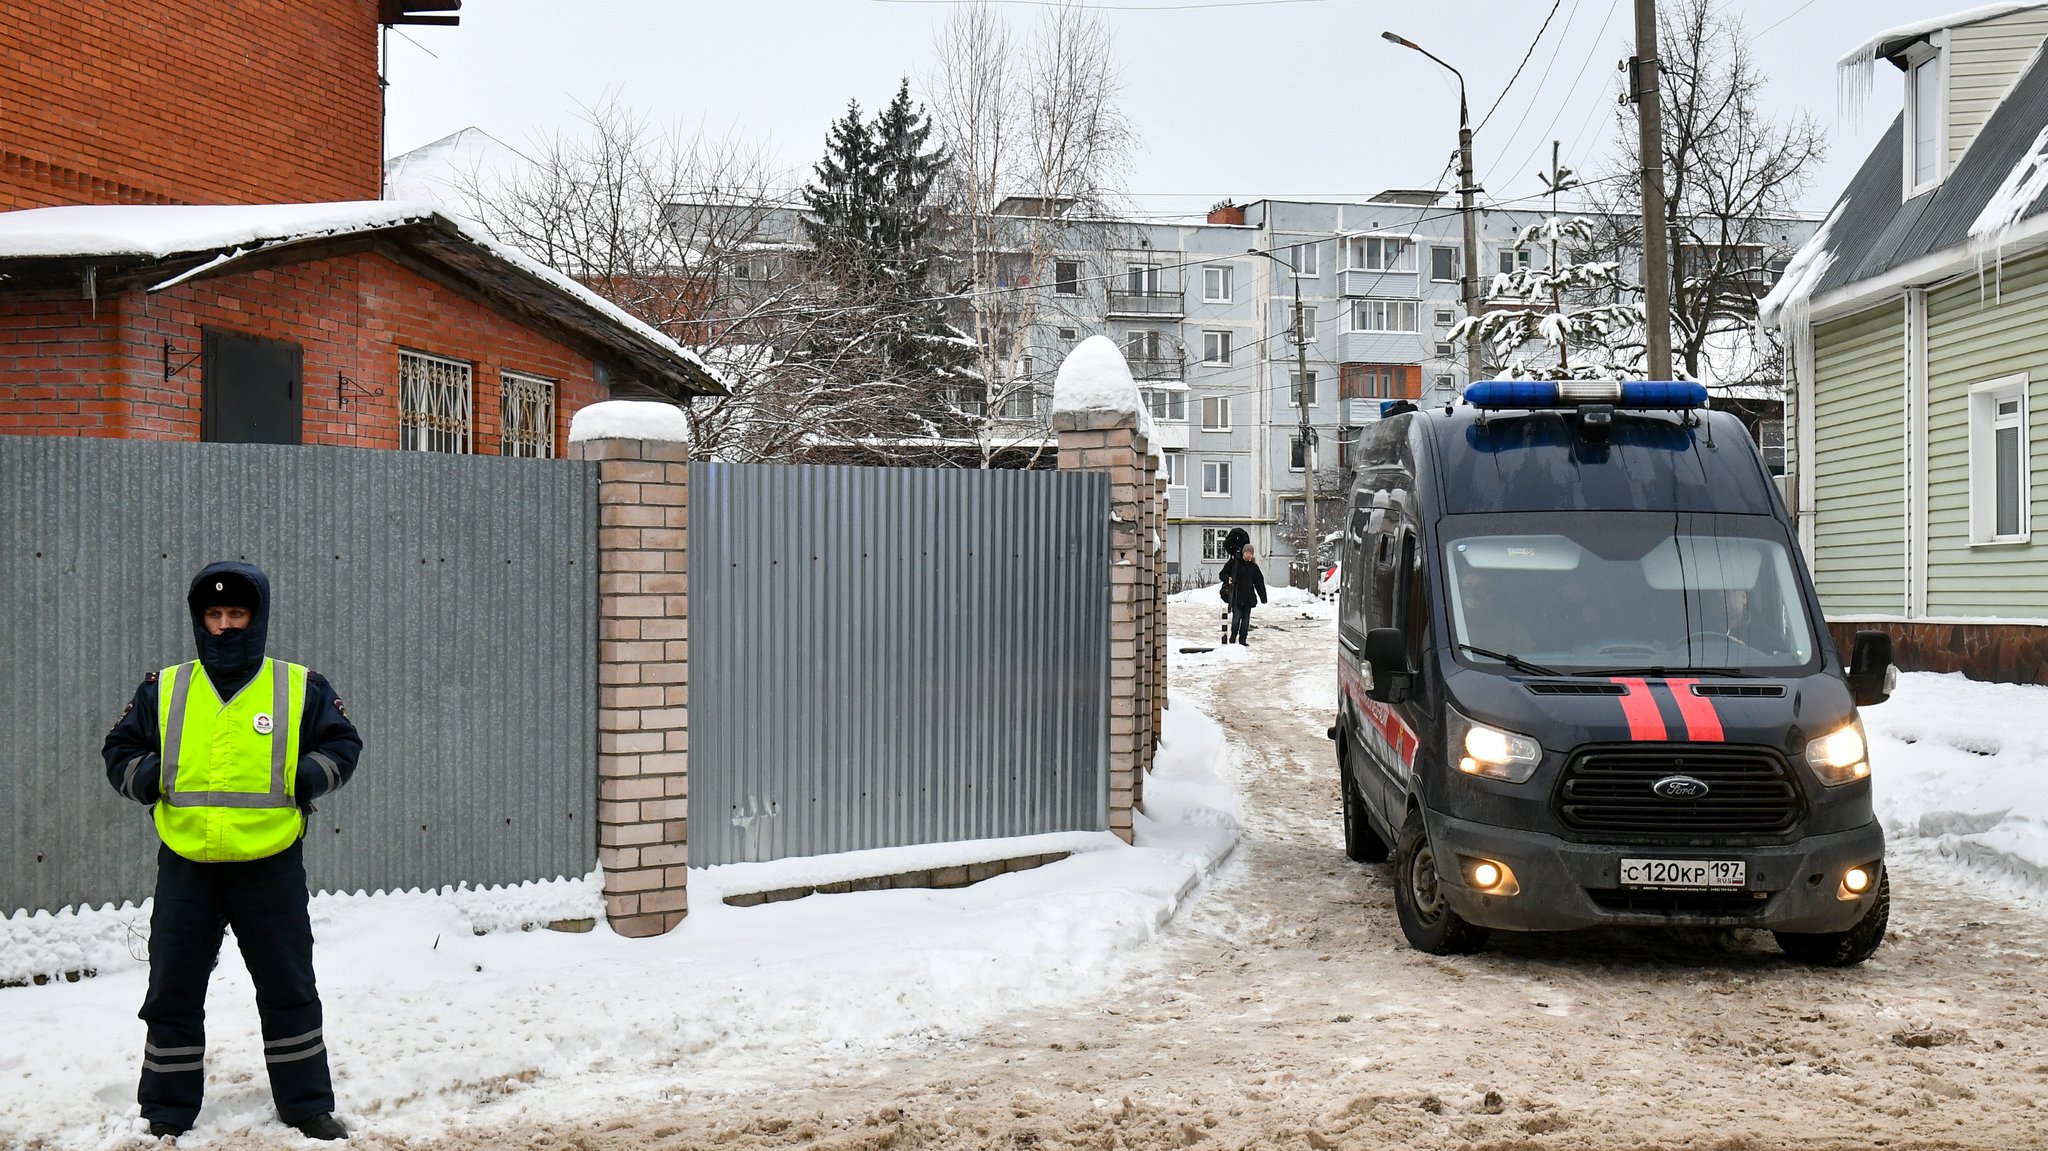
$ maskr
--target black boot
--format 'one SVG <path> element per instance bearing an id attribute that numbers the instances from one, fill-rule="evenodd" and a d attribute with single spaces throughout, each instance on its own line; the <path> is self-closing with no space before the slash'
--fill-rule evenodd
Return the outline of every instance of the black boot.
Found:
<path id="1" fill-rule="evenodd" d="M 317 1140 L 330 1141 L 347 1139 L 348 1133 L 344 1125 L 330 1113 L 323 1113 L 292 1124 L 303 1136 Z"/>
<path id="2" fill-rule="evenodd" d="M 148 1125 L 148 1136 L 153 1139 L 169 1138 L 174 1140 L 185 1133 L 185 1129 L 167 1122 L 155 1121 Z"/>

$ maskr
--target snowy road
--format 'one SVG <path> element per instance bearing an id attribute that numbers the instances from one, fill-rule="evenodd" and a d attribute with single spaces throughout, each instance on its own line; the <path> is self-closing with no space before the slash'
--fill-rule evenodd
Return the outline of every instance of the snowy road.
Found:
<path id="1" fill-rule="evenodd" d="M 1396 927 L 1385 869 L 1342 859 L 1332 750 L 1323 734 L 1334 705 L 1333 626 L 1320 607 L 1262 611 L 1252 647 L 1176 657 L 1172 690 L 1224 721 L 1243 792 L 1244 837 L 1233 859 L 1137 963 L 1122 993 L 1005 1021 L 968 1042 L 909 1047 L 825 1086 L 794 1078 L 734 1094 L 681 1094 L 657 1105 L 627 1103 L 609 1123 L 478 1131 L 427 1146 L 951 1148 L 1273 1148 L 2048 1147 L 2048 1034 L 2040 974 L 2048 949 L 2048 920 L 1930 854 L 1894 856 L 1893 936 L 1872 962 L 1845 973 L 1790 965 L 1763 933 L 1502 935 L 1480 956 L 1439 960 L 1407 950 Z M 1174 645 L 1213 643 L 1215 614 L 1206 604 L 1173 605 Z"/>

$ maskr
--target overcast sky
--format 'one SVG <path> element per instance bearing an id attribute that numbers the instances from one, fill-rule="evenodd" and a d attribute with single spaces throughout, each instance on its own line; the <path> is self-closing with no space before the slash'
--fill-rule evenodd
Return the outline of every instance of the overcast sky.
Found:
<path id="1" fill-rule="evenodd" d="M 1124 106 L 1142 140 L 1128 185 L 1142 211 L 1200 211 L 1225 197 L 1361 198 L 1387 187 L 1433 186 L 1456 142 L 1456 87 L 1448 72 L 1379 38 L 1391 28 L 1465 71 L 1476 121 L 1496 101 L 1553 5 L 1548 0 L 1114 0 L 1097 5 L 1114 31 L 1125 70 Z M 387 151 L 395 155 L 473 124 L 520 149 L 540 135 L 573 126 L 579 109 L 612 98 L 661 122 L 754 140 L 800 174 L 821 154 L 828 126 L 851 98 L 874 110 L 907 74 L 915 91 L 931 64 L 933 30 L 949 11 L 946 0 L 468 0 L 457 28 L 412 28 L 390 38 Z M 1592 172 L 1612 143 L 1617 61 L 1631 51 L 1631 0 L 1562 0 L 1513 91 L 1475 138 L 1481 183 L 1495 200 L 1535 195 L 1552 138 L 1564 141 L 1567 164 Z M 1958 0 L 1724 0 L 1744 20 L 1769 83 L 1761 102 L 1774 116 L 1809 111 L 1829 135 L 1832 153 L 1805 199 L 1808 209 L 1826 210 L 1897 110 L 1899 73 L 1881 64 L 1868 113 L 1859 122 L 1837 114 L 1835 59 L 1882 28 L 1940 14 Z M 1018 0 L 1000 8 L 1020 33 L 1042 17 L 1042 5 Z"/>

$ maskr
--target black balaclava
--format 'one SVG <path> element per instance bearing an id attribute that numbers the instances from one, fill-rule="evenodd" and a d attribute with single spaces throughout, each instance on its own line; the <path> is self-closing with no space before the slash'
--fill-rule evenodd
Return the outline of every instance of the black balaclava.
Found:
<path id="1" fill-rule="evenodd" d="M 265 655 L 270 594 L 267 577 L 254 565 L 238 562 L 216 562 L 205 567 L 193 580 L 188 591 L 188 602 L 200 661 L 221 700 L 228 700 L 248 684 L 260 668 Z M 217 637 L 208 632 L 202 615 L 209 606 L 243 606 L 251 609 L 251 624 L 245 629 L 227 629 Z"/>

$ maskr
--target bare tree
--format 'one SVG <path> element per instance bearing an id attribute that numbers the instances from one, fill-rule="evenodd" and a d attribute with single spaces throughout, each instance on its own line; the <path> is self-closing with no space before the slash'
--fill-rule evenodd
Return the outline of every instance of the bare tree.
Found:
<path id="1" fill-rule="evenodd" d="M 717 138 L 654 127 L 647 119 L 611 102 L 585 110 L 580 127 L 533 142 L 527 167 L 517 174 L 473 173 L 457 178 L 462 197 L 489 232 L 588 287 L 698 353 L 733 384 L 731 396 L 698 398 L 687 408 L 698 448 L 710 457 L 736 460 L 793 459 L 886 434 L 920 453 L 915 437 L 902 435 L 905 398 L 874 370 L 883 352 L 859 319 L 876 311 L 820 280 L 804 252 L 797 203 L 775 190 L 791 184 L 762 151 L 735 137 Z M 793 362 L 792 349 L 831 347 L 830 355 Z"/>
<path id="2" fill-rule="evenodd" d="M 1062 255 L 1084 267 L 1086 254 L 1106 248 L 1136 136 L 1118 101 L 1123 83 L 1113 36 L 1099 16 L 1077 3 L 1058 4 L 1020 41 L 991 3 L 959 4 L 936 37 L 937 66 L 927 81 L 934 124 L 952 162 L 942 190 L 949 213 L 949 243 L 957 262 L 950 278 L 959 290 L 958 322 L 976 345 L 980 381 L 952 389 L 946 414 L 977 441 L 984 467 L 1010 446 L 1043 436 L 1045 376 L 1052 350 L 1038 346 L 1044 330 L 1089 297 L 1087 292 L 1055 293 Z"/>
<path id="3" fill-rule="evenodd" d="M 1660 17 L 1664 158 L 1672 281 L 1673 363 L 1690 377 L 1727 383 L 1778 382 L 1781 361 L 1767 335 L 1760 344 L 1755 321 L 1756 306 L 1798 246 L 1787 228 L 1827 146 L 1822 129 L 1805 113 L 1780 121 L 1764 113 L 1758 100 L 1768 78 L 1754 60 L 1741 16 L 1710 0 L 1667 0 Z M 1604 179 L 1592 185 L 1591 201 L 1606 220 L 1582 258 L 1632 263 L 1641 249 L 1640 168 L 1632 109 L 1616 118 L 1618 143 Z"/>

